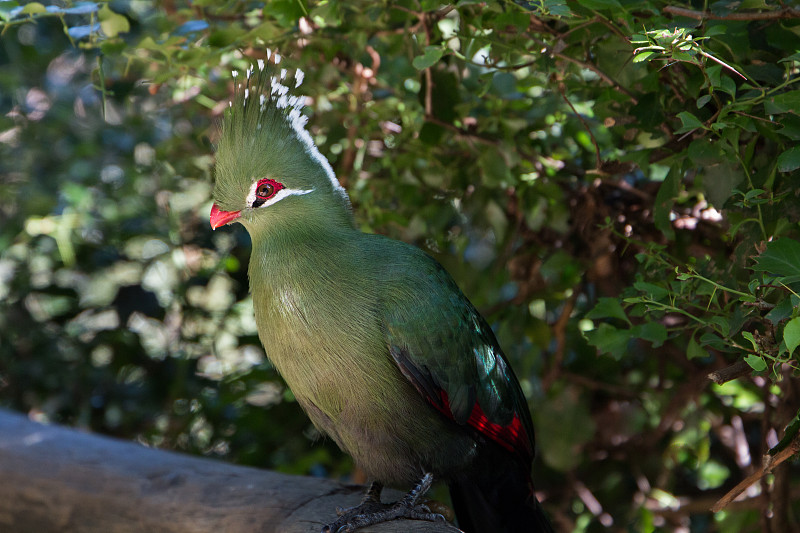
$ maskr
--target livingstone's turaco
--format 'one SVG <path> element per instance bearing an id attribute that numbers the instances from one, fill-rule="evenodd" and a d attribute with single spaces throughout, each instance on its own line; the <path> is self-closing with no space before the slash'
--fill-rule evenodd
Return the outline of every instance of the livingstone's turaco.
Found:
<path id="1" fill-rule="evenodd" d="M 553 531 L 534 493 L 531 472 L 534 449 L 534 432 L 525 397 L 489 325 L 435 260 L 416 247 L 375 234 L 363 233 L 355 227 L 349 198 L 305 129 L 304 98 L 292 94 L 302 81 L 303 71 L 289 72 L 260 62 L 237 79 L 234 100 L 224 116 L 217 152 L 211 223 L 213 229 L 235 221 L 243 224 L 253 240 L 249 276 L 259 336 L 268 356 L 316 427 L 350 455 L 372 482 L 360 506 L 338 512 L 322 530 L 328 532 L 348 531 L 400 517 L 427 520 L 443 519 L 420 500 L 435 479 L 448 483 L 458 526 L 468 533 Z M 382 485 L 414 488 L 397 503 L 380 503 Z"/>

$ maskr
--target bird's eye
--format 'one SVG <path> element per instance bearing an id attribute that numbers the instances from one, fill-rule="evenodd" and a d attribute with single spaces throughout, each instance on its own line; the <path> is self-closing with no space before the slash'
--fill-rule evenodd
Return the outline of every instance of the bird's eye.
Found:
<path id="1" fill-rule="evenodd" d="M 274 197 L 280 190 L 284 188 L 284 185 L 272 179 L 264 178 L 257 183 L 255 190 L 255 199 L 251 207 L 259 207 L 265 203 L 268 200 Z"/>
<path id="2" fill-rule="evenodd" d="M 267 199 L 273 195 L 275 191 L 275 187 L 270 183 L 263 183 L 257 187 L 256 191 L 256 195 L 262 198 Z"/>

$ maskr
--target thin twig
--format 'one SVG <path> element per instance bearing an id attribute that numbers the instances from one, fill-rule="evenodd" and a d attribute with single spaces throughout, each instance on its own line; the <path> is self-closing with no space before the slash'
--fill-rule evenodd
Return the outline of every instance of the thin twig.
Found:
<path id="1" fill-rule="evenodd" d="M 790 445 L 774 456 L 765 456 L 764 461 L 765 463 L 762 469 L 749 476 L 733 488 L 711 507 L 711 511 L 716 513 L 722 510 L 737 497 L 749 487 L 763 478 L 779 465 L 800 451 L 800 435 L 794 437 L 794 439 Z"/>
<path id="2" fill-rule="evenodd" d="M 441 120 L 432 115 L 426 113 L 425 120 L 428 122 L 438 125 L 447 129 L 468 140 L 473 140 L 486 145 L 497 146 L 501 143 L 497 140 L 484 137 L 470 132 L 455 125 Z"/>
<path id="3" fill-rule="evenodd" d="M 556 340 L 556 347 L 550 367 L 543 381 L 543 389 L 548 390 L 559 375 L 561 370 L 566 349 L 566 328 L 575 306 L 580 291 L 576 290 L 565 303 L 558 318 L 552 327 L 553 334 Z"/>
<path id="4" fill-rule="evenodd" d="M 556 57 L 575 64 L 583 68 L 590 70 L 596 74 L 604 81 L 630 98 L 633 104 L 637 104 L 638 100 L 628 89 L 620 85 L 604 72 L 592 63 L 581 61 L 577 59 L 556 51 L 544 41 L 533 37 L 530 39 L 544 48 L 551 54 Z"/>
<path id="5" fill-rule="evenodd" d="M 785 19 L 800 18 L 800 10 L 794 8 L 786 7 L 779 10 L 753 13 L 732 13 L 725 15 L 717 15 L 713 13 L 705 11 L 697 11 L 685 8 L 674 6 L 666 6 L 662 12 L 690 18 L 698 20 L 728 20 L 747 21 L 766 20 Z"/>
<path id="6" fill-rule="evenodd" d="M 773 124 L 777 124 L 777 122 L 773 120 L 766 118 L 755 116 L 750 114 L 735 110 L 730 110 L 730 112 L 750 118 L 755 120 L 759 120 Z"/>
<path id="7" fill-rule="evenodd" d="M 563 84 L 559 84 L 559 92 L 564 100 L 581 122 L 588 133 L 595 150 L 595 156 L 596 160 L 595 171 L 601 172 L 602 162 L 599 146 L 595 137 L 588 124 L 581 115 L 575 108 L 566 95 Z"/>

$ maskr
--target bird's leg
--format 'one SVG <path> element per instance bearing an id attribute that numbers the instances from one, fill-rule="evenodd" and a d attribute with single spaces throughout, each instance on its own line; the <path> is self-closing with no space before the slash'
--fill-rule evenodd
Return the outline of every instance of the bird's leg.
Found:
<path id="1" fill-rule="evenodd" d="M 373 481 L 360 505 L 347 509 L 337 509 L 338 519 L 322 528 L 322 533 L 352 532 L 367 526 L 399 518 L 405 518 L 431 521 L 446 520 L 441 514 L 431 512 L 427 505 L 419 502 L 420 498 L 428 491 L 433 481 L 433 475 L 427 472 L 418 484 L 400 500 L 394 503 L 386 504 L 380 502 L 381 484 Z"/>
<path id="2" fill-rule="evenodd" d="M 367 513 L 369 508 L 374 507 L 376 511 L 381 507 L 380 497 L 383 486 L 381 482 L 373 481 L 367 490 L 361 502 L 358 506 L 348 508 L 338 507 L 336 508 L 337 516 L 343 516 L 356 510 L 358 510 L 358 514 L 363 514 Z"/>

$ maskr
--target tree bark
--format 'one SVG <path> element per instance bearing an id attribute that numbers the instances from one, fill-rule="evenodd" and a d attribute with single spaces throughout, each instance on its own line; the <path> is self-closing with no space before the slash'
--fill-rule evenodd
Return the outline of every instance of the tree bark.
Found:
<path id="1" fill-rule="evenodd" d="M 346 486 L 330 480 L 293 476 L 233 465 L 219 461 L 148 448 L 137 444 L 30 421 L 24 416 L 0 410 L 0 531 L 14 533 L 117 533 L 140 532 L 191 533 L 235 533 L 242 532 L 319 533 L 323 524 L 336 518 L 336 506 L 348 507 L 359 503 L 364 487 Z M 452 533 L 460 531 L 449 524 L 398 520 L 363 529 L 365 533 Z M 399 494 L 386 494 L 385 498 L 395 499 Z"/>

